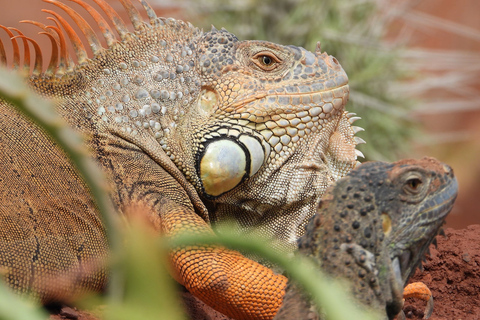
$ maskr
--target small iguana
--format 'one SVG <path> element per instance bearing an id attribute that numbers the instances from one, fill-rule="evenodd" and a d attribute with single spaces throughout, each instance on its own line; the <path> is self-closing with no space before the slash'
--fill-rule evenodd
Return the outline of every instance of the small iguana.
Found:
<path id="1" fill-rule="evenodd" d="M 300 252 L 314 258 L 319 264 L 322 270 L 334 277 L 347 279 L 354 299 L 362 306 L 370 307 L 384 315 L 387 319 L 392 319 L 400 312 L 403 305 L 403 289 L 443 224 L 446 216 L 450 211 L 456 198 L 458 186 L 451 168 L 432 158 L 424 158 L 420 160 L 402 160 L 394 163 L 368 162 L 361 165 L 326 191 L 320 205 L 318 214 L 308 224 L 306 233 L 299 241 Z M 294 285 L 288 284 L 283 306 L 275 319 L 320 319 L 307 299 L 304 299 Z"/>
<path id="2" fill-rule="evenodd" d="M 71 0 L 86 9 L 96 22 L 106 42 L 105 49 L 93 30 L 75 10 L 56 0 L 43 0 L 66 11 L 84 34 L 93 54 L 91 58 L 71 26 L 55 11 L 45 10 L 54 22 L 51 27 L 31 20 L 52 42 L 53 54 L 47 70 L 42 69 L 42 52 L 36 42 L 15 29 L 13 66 L 20 68 L 20 52 L 17 41 L 23 39 L 25 68 L 30 71 L 29 44 L 35 50 L 33 70 L 26 80 L 35 92 L 54 101 L 58 113 L 70 126 L 85 136 L 88 149 L 107 177 L 112 201 L 120 214 L 132 205 L 139 204 L 147 208 L 153 224 L 166 235 L 173 236 L 184 230 L 193 233 L 212 233 L 215 223 L 233 220 L 240 234 L 246 238 L 252 229 L 276 241 L 275 248 L 292 252 L 309 218 L 313 216 L 324 190 L 355 167 L 359 153 L 354 147 L 363 140 L 354 136 L 361 128 L 350 125 L 359 118 L 345 111 L 349 90 L 347 76 L 336 59 L 322 52 L 318 44 L 315 53 L 293 46 L 284 46 L 262 41 L 241 41 L 225 30 L 202 31 L 183 21 L 159 18 L 144 0 L 140 0 L 151 22 L 145 22 L 129 0 L 121 0 L 135 29 L 131 33 L 117 13 L 103 0 L 93 0 L 108 18 L 108 22 L 90 5 L 80 0 Z M 105 230 L 88 190 L 72 164 L 44 132 L 4 101 L 0 101 L 0 266 L 5 273 L 5 281 L 17 292 L 32 292 L 43 301 L 59 300 L 86 290 L 100 290 L 106 283 L 106 272 L 101 270 L 77 281 L 58 281 L 80 273 L 93 260 L 106 256 L 108 252 Z M 287 282 L 286 278 L 234 251 L 216 247 L 179 248 L 171 254 L 174 277 L 193 294 L 218 310 L 236 319 L 271 319 L 279 309 Z M 77 63 L 68 54 L 67 37 L 75 52 Z M 7 65 L 6 53 L 0 45 L 0 63 Z M 3 27 L 10 37 L 14 36 L 11 30 Z"/>

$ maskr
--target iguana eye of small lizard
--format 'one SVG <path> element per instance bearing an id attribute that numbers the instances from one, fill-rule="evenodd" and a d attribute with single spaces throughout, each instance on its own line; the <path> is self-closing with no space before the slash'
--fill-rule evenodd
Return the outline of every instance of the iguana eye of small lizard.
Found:
<path id="1" fill-rule="evenodd" d="M 421 180 L 417 178 L 412 178 L 414 179 L 409 179 L 407 182 L 408 187 L 413 191 L 416 191 L 422 183 L 422 181 Z"/>
<path id="2" fill-rule="evenodd" d="M 425 188 L 424 187 L 424 182 L 420 172 L 409 172 L 405 180 L 403 189 L 406 194 L 411 196 L 415 196 L 416 197 L 420 195 Z"/>

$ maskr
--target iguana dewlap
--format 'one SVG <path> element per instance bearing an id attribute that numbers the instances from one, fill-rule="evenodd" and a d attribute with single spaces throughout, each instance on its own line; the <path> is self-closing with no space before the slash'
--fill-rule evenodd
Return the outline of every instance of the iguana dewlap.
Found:
<path id="1" fill-rule="evenodd" d="M 54 100 L 58 112 L 69 125 L 85 136 L 86 145 L 108 179 L 111 197 L 120 215 L 132 205 L 140 204 L 147 208 L 155 226 L 170 237 L 184 230 L 194 233 L 211 233 L 213 224 L 233 219 L 239 235 L 246 236 L 253 229 L 272 239 L 279 250 L 293 250 L 307 220 L 313 215 L 326 187 L 355 167 L 357 153 L 355 145 L 364 141 L 353 136 L 362 128 L 350 126 L 358 118 L 344 110 L 348 95 L 347 76 L 335 58 L 320 52 L 319 44 L 314 53 L 296 46 L 284 46 L 262 41 L 241 41 L 225 30 L 202 31 L 185 22 L 157 17 L 151 8 L 141 0 L 151 22 L 145 22 L 129 0 L 121 0 L 133 24 L 134 32 L 130 32 L 118 15 L 104 0 L 94 0 L 92 5 L 76 0 L 68 6 L 56 0 L 44 0 L 52 10 L 46 11 L 54 22 L 50 27 L 30 20 L 52 41 L 53 55 L 48 67 L 43 68 L 41 50 L 32 38 L 4 29 L 13 39 L 13 67 L 21 66 L 17 41 L 25 43 L 34 54 L 34 66 L 28 78 L 30 87 L 40 95 Z M 44 301 L 59 299 L 84 290 L 98 290 L 104 286 L 106 278 L 104 269 L 72 282 L 70 275 L 82 275 L 96 261 L 106 256 L 108 251 L 104 230 L 87 189 L 64 154 L 45 134 L 6 103 L 0 100 L 0 198 L 0 263 L 7 283 L 18 292 L 32 291 Z M 206 246 L 180 249 L 171 253 L 176 279 L 195 295 L 221 312 L 238 319 L 271 319 L 280 307 L 287 279 L 234 251 Z M 55 11 L 65 11 L 84 33 L 93 55 L 90 59 L 84 46 L 68 23 Z M 88 15 L 76 4 L 83 6 L 95 20 L 107 45 L 103 48 L 96 34 L 80 15 Z M 66 45 L 69 41 L 73 46 L 77 63 L 73 64 Z M 7 63 L 3 45 L 0 49 L 0 62 Z M 25 48 L 25 69 L 29 69 L 28 52 Z M 103 11 L 113 29 L 97 11 Z"/>
<path id="2" fill-rule="evenodd" d="M 388 319 L 393 319 L 401 310 L 403 303 L 403 289 L 443 225 L 445 217 L 451 210 L 458 191 L 458 185 L 451 168 L 432 158 L 424 158 L 420 160 L 402 160 L 394 163 L 368 162 L 361 165 L 326 191 L 317 214 L 308 225 L 306 233 L 300 240 L 300 252 L 315 259 L 323 271 L 335 278 L 346 279 L 353 297 L 359 305 L 372 308 Z M 275 319 L 321 319 L 308 300 L 303 298 L 295 287 L 289 284 L 284 304 Z"/>

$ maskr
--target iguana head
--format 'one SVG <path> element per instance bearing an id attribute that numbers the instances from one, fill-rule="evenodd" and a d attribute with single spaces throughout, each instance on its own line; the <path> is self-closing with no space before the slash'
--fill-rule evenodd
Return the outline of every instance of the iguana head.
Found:
<path id="1" fill-rule="evenodd" d="M 368 162 L 361 165 L 326 191 L 319 208 L 319 212 L 308 225 L 305 236 L 301 238 L 299 245 L 301 252 L 314 257 L 322 265 L 322 270 L 334 277 L 345 278 L 350 281 L 352 293 L 358 303 L 370 307 L 387 314 L 390 320 L 399 313 L 403 304 L 403 289 L 443 224 L 446 216 L 451 211 L 459 187 L 450 167 L 432 158 L 424 158 L 420 160 L 406 159 L 394 163 Z"/>
<path id="2" fill-rule="evenodd" d="M 262 41 L 239 41 L 231 32 L 214 30 L 204 34 L 197 44 L 198 50 L 197 66 L 200 70 L 201 91 L 195 106 L 186 115 L 188 119 L 179 131 L 183 140 L 183 148 L 194 161 L 189 177 L 209 205 L 211 221 L 234 219 L 242 232 L 252 227 L 259 228 L 263 234 L 278 239 L 284 245 L 294 247 L 296 239 L 303 231 L 303 223 L 314 214 L 318 203 L 326 187 L 332 182 L 348 173 L 356 164 L 357 152 L 354 146 L 359 142 L 354 136 L 356 129 L 351 127 L 352 114 L 347 114 L 344 109 L 349 91 L 347 75 L 334 57 L 321 53 L 319 44 L 314 54 L 300 47 L 279 45 Z"/>
<path id="3" fill-rule="evenodd" d="M 458 191 L 458 184 L 451 168 L 433 158 L 426 157 L 419 160 L 408 159 L 399 161 L 392 164 L 384 164 L 384 169 L 379 168 L 384 174 L 374 170 L 373 166 L 367 167 L 362 171 L 371 173 L 362 179 L 373 180 L 377 185 L 374 197 L 384 236 L 383 244 L 386 255 L 385 265 L 379 267 L 379 283 L 383 283 L 383 293 L 387 298 L 387 313 L 391 319 L 400 311 L 402 304 L 403 289 L 421 262 L 430 245 L 440 231 L 446 216 L 451 210 Z M 391 299 L 388 298 L 391 290 Z M 359 173 L 362 173 L 361 165 Z"/>

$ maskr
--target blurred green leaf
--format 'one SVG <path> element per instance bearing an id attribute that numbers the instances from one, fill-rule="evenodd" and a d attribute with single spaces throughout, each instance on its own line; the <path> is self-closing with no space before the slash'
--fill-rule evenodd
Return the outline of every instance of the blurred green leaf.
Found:
<path id="1" fill-rule="evenodd" d="M 182 312 L 179 293 L 176 284 L 169 274 L 166 267 L 168 263 L 166 259 L 167 253 L 164 246 L 157 246 L 159 236 L 155 236 L 152 230 L 148 230 L 146 226 L 136 221 L 130 221 L 129 225 L 122 234 L 124 241 L 124 245 L 120 256 L 115 259 L 118 267 L 122 269 L 124 277 L 123 288 L 123 296 L 121 301 L 111 302 L 105 309 L 105 319 L 118 320 L 140 319 L 145 320 L 157 320 L 161 319 L 170 320 L 186 319 Z"/>
<path id="2" fill-rule="evenodd" d="M 0 320 L 45 320 L 48 316 L 46 312 L 38 305 L 32 302 L 28 302 L 23 300 L 17 295 L 13 294 L 3 283 L 0 283 Z"/>

